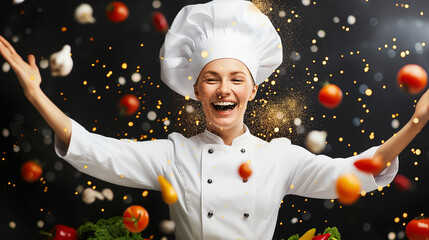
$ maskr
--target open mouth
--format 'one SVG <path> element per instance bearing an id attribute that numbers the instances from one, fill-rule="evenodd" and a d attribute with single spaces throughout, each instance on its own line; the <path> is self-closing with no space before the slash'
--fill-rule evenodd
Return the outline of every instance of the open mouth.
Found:
<path id="1" fill-rule="evenodd" d="M 212 105 L 213 106 L 215 110 L 219 111 L 223 111 L 232 110 L 237 106 L 237 103 L 233 102 L 213 102 Z"/>

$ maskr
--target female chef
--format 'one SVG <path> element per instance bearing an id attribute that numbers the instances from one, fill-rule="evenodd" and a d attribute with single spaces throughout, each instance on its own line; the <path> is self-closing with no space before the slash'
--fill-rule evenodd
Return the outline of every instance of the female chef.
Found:
<path id="1" fill-rule="evenodd" d="M 269 19 L 250 2 L 241 0 L 215 0 L 209 3 L 186 6 L 179 12 L 167 34 L 160 53 L 161 69 L 161 78 L 171 89 L 184 96 L 188 96 L 201 102 L 207 123 L 205 131 L 188 139 L 178 133 L 171 133 L 167 139 L 141 142 L 115 139 L 92 133 L 68 117 L 50 101 L 40 88 L 41 77 L 33 55 L 28 55 L 28 65 L 4 38 L 0 37 L 0 53 L 11 65 L 24 91 L 25 95 L 56 133 L 55 147 L 57 154 L 82 172 L 111 183 L 135 188 L 161 190 L 156 177 L 163 174 L 174 187 L 178 195 L 178 201 L 170 206 L 171 219 L 176 223 L 176 239 L 271 239 L 274 232 L 280 203 L 285 195 L 290 194 L 316 198 L 336 199 L 335 180 L 343 173 L 354 172 L 360 179 L 364 191 L 371 191 L 392 181 L 398 169 L 398 155 L 422 129 L 429 119 L 429 92 L 425 93 L 417 104 L 412 119 L 393 137 L 379 147 L 372 148 L 356 156 L 343 159 L 334 159 L 321 155 L 314 155 L 301 147 L 294 145 L 286 138 L 280 138 L 267 142 L 253 136 L 244 123 L 244 115 L 247 103 L 255 97 L 258 87 L 282 62 L 282 47 L 280 38 Z M 375 175 L 361 173 L 355 169 L 353 162 L 360 158 L 376 156 L 382 158 L 387 167 Z M 248 181 L 243 181 L 236 171 L 243 162 L 249 162 L 254 172 Z"/>

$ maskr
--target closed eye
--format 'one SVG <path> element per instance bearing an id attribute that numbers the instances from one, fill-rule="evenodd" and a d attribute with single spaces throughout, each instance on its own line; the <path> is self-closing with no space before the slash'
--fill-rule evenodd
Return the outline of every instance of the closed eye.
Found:
<path id="1" fill-rule="evenodd" d="M 217 79 L 213 78 L 206 78 L 208 79 L 204 79 L 204 82 L 210 83 L 214 83 L 218 81 Z"/>
<path id="2" fill-rule="evenodd" d="M 241 83 L 245 82 L 244 81 L 243 79 L 232 79 L 231 81 L 236 84 Z"/>

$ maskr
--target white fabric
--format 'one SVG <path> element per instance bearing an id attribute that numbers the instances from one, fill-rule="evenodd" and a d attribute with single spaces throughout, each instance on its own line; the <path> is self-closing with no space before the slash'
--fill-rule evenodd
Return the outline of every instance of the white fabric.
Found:
<path id="1" fill-rule="evenodd" d="M 168 139 L 151 141 L 137 142 L 106 137 L 86 131 L 82 126 L 72 120 L 72 136 L 68 150 L 64 148 L 64 144 L 56 137 L 55 146 L 58 155 L 82 172 L 108 182 L 129 187 L 159 190 L 157 175 L 164 175 L 178 193 L 178 202 L 170 206 L 171 219 L 176 223 L 176 240 L 251 239 L 260 240 L 273 238 L 280 203 L 285 195 L 291 194 L 309 197 L 331 199 L 337 197 L 335 191 L 335 182 L 339 175 L 350 172 L 356 173 L 361 180 L 363 189 L 368 192 L 376 189 L 379 185 L 384 186 L 392 181 L 398 169 L 398 158 L 374 180 L 373 175 L 360 173 L 352 164 L 357 158 L 372 157 L 376 150 L 376 146 L 359 155 L 343 159 L 334 159 L 321 155 L 315 155 L 301 147 L 294 145 L 286 138 L 280 138 L 267 142 L 252 135 L 248 130 L 234 140 L 231 146 L 224 145 L 221 138 L 207 131 L 188 139 L 177 133 L 170 134 Z M 250 161 L 253 172 L 247 183 L 243 183 L 238 173 L 239 164 Z M 213 211 L 213 217 L 208 217 L 208 211 Z M 207 179 L 212 179 L 212 184 L 207 183 Z M 248 213 L 249 217 L 245 218 L 243 213 Z M 209 149 L 213 149 L 213 153 L 209 153 Z"/>
<path id="2" fill-rule="evenodd" d="M 281 39 L 269 19 L 251 2 L 242 0 L 215 0 L 204 4 L 186 5 L 177 15 L 173 22 L 171 27 L 166 35 L 165 40 L 160 52 L 161 70 L 161 79 L 173 90 L 182 95 L 195 99 L 193 86 L 204 66 L 215 59 L 226 58 L 236 59 L 244 63 L 249 70 L 256 84 L 260 84 L 273 73 L 283 60 Z"/>

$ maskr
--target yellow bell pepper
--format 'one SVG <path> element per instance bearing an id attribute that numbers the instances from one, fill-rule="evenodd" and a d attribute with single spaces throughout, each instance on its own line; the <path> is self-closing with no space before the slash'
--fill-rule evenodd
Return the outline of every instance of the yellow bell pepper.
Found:
<path id="1" fill-rule="evenodd" d="M 172 204 L 176 202 L 178 199 L 177 193 L 176 192 L 172 185 L 169 183 L 167 179 L 166 179 L 161 175 L 159 175 L 158 178 L 159 184 L 160 182 L 161 191 L 164 202 L 168 204 Z"/>
<path id="2" fill-rule="evenodd" d="M 309 230 L 303 235 L 303 236 L 298 239 L 300 240 L 312 240 L 316 232 L 316 230 L 317 229 L 313 228 Z"/>

